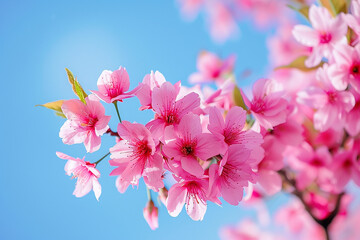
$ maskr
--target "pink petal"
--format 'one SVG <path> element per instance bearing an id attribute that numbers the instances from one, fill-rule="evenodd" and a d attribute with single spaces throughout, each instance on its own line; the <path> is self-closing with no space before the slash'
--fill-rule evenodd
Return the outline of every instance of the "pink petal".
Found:
<path id="1" fill-rule="evenodd" d="M 276 171 L 266 170 L 262 170 L 259 172 L 259 176 L 258 180 L 259 184 L 263 187 L 267 194 L 272 195 L 280 191 L 281 191 L 282 185 L 282 180 L 278 173 L 274 172 Z"/>
<path id="2" fill-rule="evenodd" d="M 185 199 L 187 194 L 187 189 L 181 186 L 180 184 L 176 183 L 170 189 L 168 193 L 168 197 L 166 201 L 166 206 L 169 213 L 172 217 L 174 217 L 178 216 L 182 209 L 185 203 Z"/>
<path id="3" fill-rule="evenodd" d="M 203 175 L 204 171 L 203 169 L 198 162 L 194 157 L 182 157 L 181 160 L 181 167 L 187 172 L 197 177 L 201 177 Z"/>
<path id="4" fill-rule="evenodd" d="M 101 185 L 99 183 L 97 178 L 95 177 L 93 177 L 93 190 L 96 198 L 99 202 L 99 198 L 101 194 Z"/>
<path id="5" fill-rule="evenodd" d="M 293 29 L 293 31 L 292 32 L 296 40 L 302 44 L 309 47 L 315 46 L 317 45 L 319 41 L 319 37 L 317 31 L 307 26 L 303 25 L 296 25 Z"/>
<path id="6" fill-rule="evenodd" d="M 190 195 L 187 203 L 186 206 L 186 210 L 189 216 L 195 221 L 203 220 L 203 218 L 205 214 L 207 209 L 207 205 L 200 199 L 201 200 L 194 199 L 196 198 L 192 195 Z"/>

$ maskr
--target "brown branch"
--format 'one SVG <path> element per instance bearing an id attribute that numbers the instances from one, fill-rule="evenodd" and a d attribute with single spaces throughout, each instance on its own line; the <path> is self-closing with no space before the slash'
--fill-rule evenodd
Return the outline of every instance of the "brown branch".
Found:
<path id="1" fill-rule="evenodd" d="M 313 220 L 321 226 L 324 230 L 326 235 L 326 240 L 330 240 L 330 237 L 328 229 L 330 225 L 339 212 L 341 203 L 341 200 L 345 193 L 343 192 L 338 195 L 336 201 L 335 207 L 333 210 L 326 218 L 322 219 L 317 218 L 312 212 L 312 210 L 310 206 L 305 201 L 303 192 L 298 189 L 296 185 L 296 181 L 294 179 L 290 179 L 287 174 L 285 170 L 279 170 L 278 172 L 282 177 L 284 182 L 291 186 L 294 189 L 291 193 L 297 197 L 302 203 L 304 205 L 305 209 L 309 214 Z"/>
<path id="2" fill-rule="evenodd" d="M 107 134 L 111 134 L 109 135 L 119 137 L 119 134 L 118 133 L 113 131 L 109 128 L 105 133 Z"/>

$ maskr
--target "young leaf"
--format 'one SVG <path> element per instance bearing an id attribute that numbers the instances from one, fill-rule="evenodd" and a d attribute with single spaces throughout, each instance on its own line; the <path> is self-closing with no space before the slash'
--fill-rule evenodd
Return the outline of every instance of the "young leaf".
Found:
<path id="1" fill-rule="evenodd" d="M 72 88 L 74 92 L 85 105 L 86 103 L 85 98 L 88 96 L 83 89 L 77 80 L 69 69 L 65 68 L 66 72 L 67 72 L 68 78 L 69 81 L 72 86 Z"/>
<path id="2" fill-rule="evenodd" d="M 74 84 L 75 92 L 81 101 L 85 104 L 86 104 L 86 103 L 85 99 L 87 95 L 86 94 L 83 90 L 81 86 L 77 80 L 75 78 Z"/>
<path id="3" fill-rule="evenodd" d="M 308 68 L 305 64 L 305 62 L 307 58 L 307 56 L 301 56 L 299 57 L 289 64 L 287 65 L 276 67 L 275 70 L 281 69 L 285 69 L 292 68 L 297 69 L 302 71 L 307 72 L 315 70 L 323 65 L 323 62 L 322 62 L 317 66 L 310 68 Z"/>
<path id="4" fill-rule="evenodd" d="M 64 118 L 66 118 L 62 111 L 61 107 L 64 101 L 65 100 L 58 100 L 58 101 L 46 103 L 42 105 L 35 105 L 37 106 L 41 106 L 55 111 L 55 114 Z"/>
<path id="5" fill-rule="evenodd" d="M 235 105 L 240 107 L 244 109 L 246 112 L 247 110 L 247 108 L 245 104 L 241 93 L 239 88 L 236 86 L 235 85 L 233 92 L 233 97 Z"/>
<path id="6" fill-rule="evenodd" d="M 341 11 L 342 12 L 346 13 L 347 11 L 348 5 L 347 0 L 320 0 L 320 2 L 324 7 L 328 9 L 330 13 L 334 16 L 338 15 Z"/>

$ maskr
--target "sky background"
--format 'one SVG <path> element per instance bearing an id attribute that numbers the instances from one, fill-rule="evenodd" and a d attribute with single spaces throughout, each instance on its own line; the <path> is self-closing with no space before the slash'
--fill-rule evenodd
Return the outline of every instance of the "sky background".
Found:
<path id="1" fill-rule="evenodd" d="M 193 222 L 184 211 L 176 218 L 169 216 L 164 205 L 159 208 L 159 229 L 152 232 L 143 218 L 142 212 L 147 200 L 145 187 L 142 181 L 137 189 L 129 188 L 125 194 L 120 194 L 115 187 L 115 177 L 108 176 L 112 168 L 104 160 L 98 167 L 101 173 L 102 194 L 98 203 L 92 192 L 80 199 L 72 195 L 76 181 L 65 175 L 64 168 L 66 161 L 56 157 L 55 152 L 59 151 L 75 157 L 85 157 L 92 163 L 108 152 L 108 148 L 114 145 L 114 139 L 109 136 L 103 137 L 102 148 L 93 154 L 87 154 L 83 145 L 64 145 L 58 135 L 64 119 L 55 116 L 53 112 L 44 108 L 33 106 L 56 100 L 75 98 L 67 79 L 65 68 L 69 68 L 78 79 L 86 91 L 95 90 L 97 80 L 103 70 L 116 70 L 120 65 L 126 67 L 130 76 L 131 88 L 135 87 L 150 70 L 159 70 L 172 84 L 180 80 L 185 84 L 189 75 L 196 71 L 196 57 L 201 50 L 209 50 L 224 56 L 237 53 L 236 74 L 240 75 L 245 70 L 252 70 L 252 75 L 244 81 L 239 81 L 238 85 L 245 86 L 265 75 L 267 61 L 266 34 L 257 30 L 248 21 L 240 25 L 241 33 L 237 38 L 222 45 L 215 44 L 209 36 L 202 17 L 188 23 L 182 19 L 175 1 L 169 0 L 147 1 L 59 1 L 0 1 L 0 67 L 2 90 L 0 129 L 0 164 L 0 239 L 199 239 L 218 239 L 219 228 L 226 224 L 235 224 L 243 217 L 253 217 L 255 212 L 224 204 L 223 208 L 210 203 L 203 222 Z M 144 123 L 152 118 L 152 112 L 138 112 L 139 102 L 134 98 L 119 105 L 122 119 Z M 106 107 L 106 114 L 114 116 L 109 125 L 116 130 L 117 119 L 112 105 Z M 271 199 L 270 208 L 277 205 L 284 200 L 278 196 Z"/>

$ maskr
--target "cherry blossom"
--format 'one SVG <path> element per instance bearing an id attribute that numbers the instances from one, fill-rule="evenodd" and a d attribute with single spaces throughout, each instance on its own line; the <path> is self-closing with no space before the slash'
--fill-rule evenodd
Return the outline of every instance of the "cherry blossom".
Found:
<path id="1" fill-rule="evenodd" d="M 92 152 L 96 151 L 100 148 L 101 142 L 101 137 L 108 129 L 108 123 L 111 117 L 105 115 L 105 110 L 101 103 L 94 96 L 90 95 L 85 99 L 86 103 L 85 105 L 82 101 L 76 99 L 65 101 L 62 105 L 62 110 L 67 119 L 67 120 L 61 128 L 59 134 L 65 144 L 71 144 L 84 143 L 85 147 L 88 152 Z"/>
<path id="2" fill-rule="evenodd" d="M 76 186 L 73 194 L 77 197 L 82 197 L 89 193 L 92 189 L 93 190 L 96 198 L 98 201 L 101 194 L 101 186 L 98 181 L 98 179 L 100 176 L 100 172 L 95 168 L 96 164 L 84 161 L 84 159 L 74 158 L 60 152 L 56 152 L 57 156 L 62 159 L 68 160 L 65 166 L 65 170 L 66 174 L 70 176 L 73 175 L 73 178 L 77 178 Z"/>

